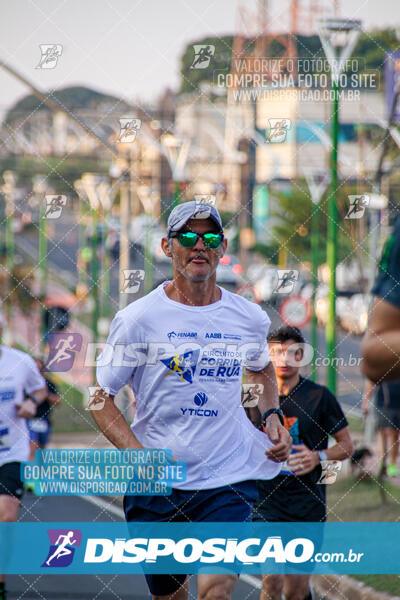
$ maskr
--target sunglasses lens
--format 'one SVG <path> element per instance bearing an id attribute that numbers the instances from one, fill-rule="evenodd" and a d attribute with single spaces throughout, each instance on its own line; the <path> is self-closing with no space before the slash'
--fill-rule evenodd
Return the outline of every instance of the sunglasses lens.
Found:
<path id="1" fill-rule="evenodd" d="M 208 233 L 207 232 L 204 236 L 204 243 L 207 248 L 214 249 L 218 248 L 221 243 L 222 239 L 220 234 Z"/>
<path id="2" fill-rule="evenodd" d="M 180 233 L 178 236 L 178 240 L 179 242 L 183 247 L 190 248 L 194 247 L 197 242 L 198 237 L 196 233 L 192 232 L 183 232 L 185 233 Z"/>

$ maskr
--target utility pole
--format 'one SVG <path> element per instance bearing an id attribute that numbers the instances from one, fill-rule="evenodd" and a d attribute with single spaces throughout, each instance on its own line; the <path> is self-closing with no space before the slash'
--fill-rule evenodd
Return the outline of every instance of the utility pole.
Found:
<path id="1" fill-rule="evenodd" d="M 2 186 L 2 191 L 4 195 L 5 203 L 6 228 L 5 233 L 6 268 L 8 277 L 8 281 L 7 294 L 9 295 L 11 291 L 13 283 L 12 279 L 12 275 L 14 271 L 15 261 L 14 219 L 15 201 L 14 197 L 15 193 L 16 178 L 13 171 L 8 170 L 3 173 L 4 184 Z M 9 297 L 6 306 L 7 329 L 6 333 L 8 344 L 12 344 L 12 329 L 11 324 L 13 308 Z"/>
<path id="2" fill-rule="evenodd" d="M 327 371 L 327 386 L 334 395 L 336 394 L 336 280 L 337 254 L 337 221 L 338 215 L 336 198 L 338 186 L 338 144 L 339 122 L 339 85 L 340 75 L 343 71 L 353 51 L 361 29 L 361 22 L 357 20 L 339 19 L 333 18 L 319 21 L 318 26 L 318 31 L 323 48 L 330 67 L 333 96 L 331 122 L 332 147 L 330 160 L 331 188 L 328 200 L 327 247 L 327 262 L 330 273 L 328 292 L 328 316 L 326 330 L 326 353 L 329 360 Z"/>

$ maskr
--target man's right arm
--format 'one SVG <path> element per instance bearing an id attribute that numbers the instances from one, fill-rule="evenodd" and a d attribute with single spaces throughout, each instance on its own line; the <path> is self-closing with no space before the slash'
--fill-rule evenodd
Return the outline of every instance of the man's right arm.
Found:
<path id="1" fill-rule="evenodd" d="M 361 364 L 361 370 L 366 377 L 376 383 L 388 380 L 400 378 L 400 310 L 397 306 L 380 298 L 375 298 L 373 307 L 369 321 L 367 331 L 362 342 L 361 348 L 363 360 Z"/>
<path id="2" fill-rule="evenodd" d="M 100 388 L 96 391 L 91 411 L 93 418 L 102 432 L 113 445 L 119 449 L 142 449 L 143 447 L 134 434 L 120 411 L 114 404 L 114 396 L 108 394 Z M 102 408 L 98 409 L 99 404 L 103 404 Z"/>

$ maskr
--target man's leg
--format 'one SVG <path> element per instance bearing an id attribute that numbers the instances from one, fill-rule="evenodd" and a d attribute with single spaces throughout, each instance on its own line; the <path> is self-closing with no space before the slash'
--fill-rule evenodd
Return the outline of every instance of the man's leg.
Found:
<path id="1" fill-rule="evenodd" d="M 17 498 L 9 495 L 0 495 L 0 522 L 15 522 L 18 517 L 20 502 Z M 5 575 L 0 574 L 0 600 L 5 597 L 5 593 L 4 589 L 5 583 Z"/>
<path id="2" fill-rule="evenodd" d="M 387 450 L 387 445 L 388 429 L 385 427 L 379 429 L 377 434 L 378 440 L 378 453 L 379 465 L 381 466 L 386 464 Z"/>
<path id="3" fill-rule="evenodd" d="M 152 594 L 152 600 L 187 600 L 189 591 L 189 577 L 187 577 L 183 584 L 179 588 L 179 589 L 172 593 L 167 595 Z"/>
<path id="4" fill-rule="evenodd" d="M 396 465 L 398 455 L 399 451 L 399 431 L 395 428 L 387 429 L 388 433 L 388 454 L 389 458 L 388 475 L 393 476 L 397 476 L 399 472 Z"/>
<path id="5" fill-rule="evenodd" d="M 232 592 L 238 578 L 238 576 L 233 574 L 232 575 L 218 574 L 213 575 L 199 574 L 198 577 L 198 600 L 230 600 Z"/>
<path id="6" fill-rule="evenodd" d="M 310 575 L 285 575 L 284 578 L 284 587 L 283 591 L 285 600 L 311 600 L 311 592 L 309 584 Z"/>
<path id="7" fill-rule="evenodd" d="M 273 574 L 269 575 L 262 575 L 262 589 L 260 595 L 260 600 L 281 600 L 282 598 L 284 579 L 282 575 Z"/>

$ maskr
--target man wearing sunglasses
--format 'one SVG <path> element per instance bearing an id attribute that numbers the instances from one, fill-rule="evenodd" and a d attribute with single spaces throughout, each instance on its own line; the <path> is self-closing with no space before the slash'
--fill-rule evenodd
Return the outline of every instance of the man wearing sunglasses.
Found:
<path id="1" fill-rule="evenodd" d="M 266 341 L 270 320 L 260 307 L 216 285 L 216 268 L 227 247 L 220 216 L 215 207 L 204 203 L 186 202 L 175 207 L 168 218 L 167 237 L 162 239 L 162 250 L 172 261 L 174 280 L 162 284 L 149 294 L 119 311 L 112 322 L 108 346 L 130 344 L 129 356 L 132 361 L 132 343 L 144 344 L 149 360 L 137 362 L 137 366 L 116 366 L 115 361 L 98 367 L 99 396 L 105 407 L 92 413 L 96 421 L 109 440 L 118 448 L 166 448 L 171 449 L 174 459 L 186 462 L 186 480 L 175 483 L 170 496 L 125 496 L 124 505 L 127 522 L 159 521 L 170 522 L 242 522 L 251 520 L 251 508 L 258 496 L 255 479 L 269 479 L 277 475 L 290 450 L 290 435 L 283 426 L 283 417 L 278 408 L 277 384 Z M 187 600 L 189 587 L 187 575 L 145 575 L 153 599 Z M 264 417 L 267 434 L 256 429 L 248 420 L 241 403 L 241 386 L 243 367 L 250 383 L 263 384 L 264 391 L 259 400 L 259 407 Z M 199 599 L 213 600 L 230 598 L 237 575 L 199 574 L 198 579 Z M 115 394 L 126 384 L 131 384 L 136 398 L 136 414 L 131 429 L 113 403 Z"/>

